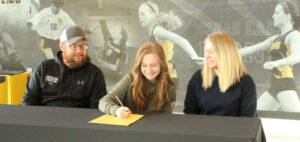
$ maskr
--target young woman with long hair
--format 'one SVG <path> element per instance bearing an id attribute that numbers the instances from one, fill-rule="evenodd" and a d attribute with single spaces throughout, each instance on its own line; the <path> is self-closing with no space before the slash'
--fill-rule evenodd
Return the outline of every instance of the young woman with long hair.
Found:
<path id="1" fill-rule="evenodd" d="M 122 118 L 127 118 L 131 113 L 135 113 L 158 112 L 172 112 L 175 103 L 176 97 L 176 86 L 169 74 L 164 52 L 162 48 L 159 44 L 154 42 L 144 44 L 140 47 L 136 56 L 135 62 L 129 74 L 126 75 L 117 85 L 114 89 L 103 98 L 99 102 L 99 109 L 103 112 Z M 117 98 L 122 101 L 124 106 L 120 106 Z"/>

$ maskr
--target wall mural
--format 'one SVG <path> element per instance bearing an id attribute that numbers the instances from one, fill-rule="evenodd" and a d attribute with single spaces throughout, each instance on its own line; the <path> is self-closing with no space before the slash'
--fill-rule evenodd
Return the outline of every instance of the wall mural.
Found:
<path id="1" fill-rule="evenodd" d="M 19 70 L 24 71 L 28 68 L 35 68 L 42 60 L 53 58 L 58 50 L 59 35 L 63 28 L 69 25 L 78 25 L 82 27 L 87 35 L 89 45 L 88 52 L 92 62 L 102 69 L 105 75 L 109 90 L 127 73 L 133 64 L 138 47 L 145 42 L 157 41 L 164 47 L 169 65 L 170 74 L 178 86 L 178 98 L 177 105 L 183 105 L 187 84 L 192 75 L 203 63 L 203 40 L 211 32 L 224 31 L 232 35 L 238 43 L 248 72 L 255 80 L 258 91 L 258 109 L 263 110 L 300 112 L 299 93 L 296 88 L 300 83 L 299 69 L 300 52 L 299 13 L 299 0 L 284 1 L 282 2 L 271 0 L 191 0 L 187 1 L 183 0 L 125 0 L 121 2 L 116 0 L 0 0 L 0 70 Z"/>

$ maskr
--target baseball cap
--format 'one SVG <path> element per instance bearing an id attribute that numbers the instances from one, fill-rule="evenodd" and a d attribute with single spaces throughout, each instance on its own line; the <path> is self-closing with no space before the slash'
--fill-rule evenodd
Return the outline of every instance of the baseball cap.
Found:
<path id="1" fill-rule="evenodd" d="M 66 28 L 62 31 L 62 32 L 60 36 L 60 42 L 63 43 L 61 42 L 66 42 L 66 41 L 72 44 L 79 40 L 80 39 L 86 39 L 85 35 L 82 29 L 78 26 L 70 26 Z"/>

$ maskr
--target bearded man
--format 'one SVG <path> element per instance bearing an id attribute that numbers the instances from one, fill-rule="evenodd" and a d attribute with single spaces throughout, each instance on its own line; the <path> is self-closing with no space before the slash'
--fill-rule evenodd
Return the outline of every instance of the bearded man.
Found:
<path id="1" fill-rule="evenodd" d="M 87 40 L 83 31 L 79 26 L 71 26 L 64 29 L 61 34 L 60 37 L 59 47 L 61 51 L 59 51 L 54 59 L 49 59 L 42 62 L 35 70 L 27 85 L 25 95 L 24 93 L 22 104 L 27 105 L 53 106 L 68 107 L 93 108 L 97 108 L 99 100 L 107 93 L 105 80 L 102 71 L 100 69 L 90 62 L 90 57 L 89 59 L 87 49 L 88 47 Z"/>

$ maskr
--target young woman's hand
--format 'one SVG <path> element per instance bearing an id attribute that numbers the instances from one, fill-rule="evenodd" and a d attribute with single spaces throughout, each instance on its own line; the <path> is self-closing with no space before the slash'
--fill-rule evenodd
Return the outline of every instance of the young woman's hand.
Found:
<path id="1" fill-rule="evenodd" d="M 119 107 L 116 111 L 116 116 L 119 118 L 125 118 L 123 119 L 129 118 L 130 114 L 132 113 L 130 109 L 127 107 Z"/>

